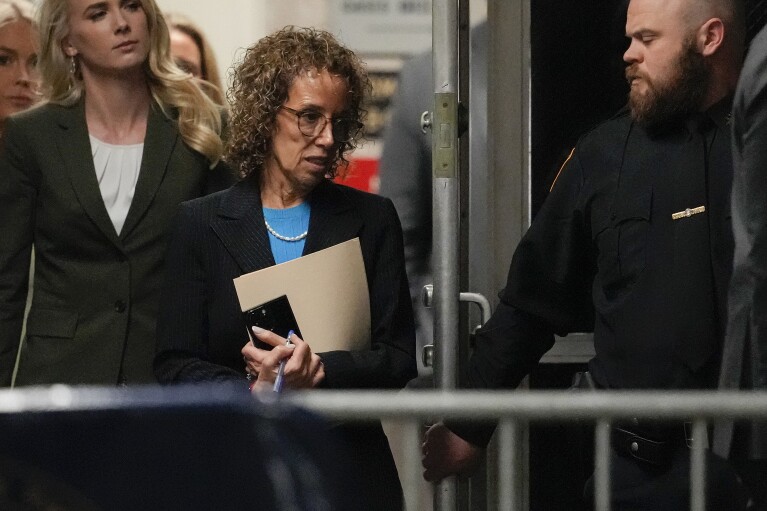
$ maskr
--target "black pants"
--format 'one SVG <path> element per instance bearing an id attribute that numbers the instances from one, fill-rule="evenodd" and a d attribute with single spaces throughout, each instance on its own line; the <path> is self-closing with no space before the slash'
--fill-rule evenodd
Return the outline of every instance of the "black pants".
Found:
<path id="1" fill-rule="evenodd" d="M 322 468 L 343 474 L 354 495 L 348 495 L 352 506 L 348 509 L 371 511 L 402 511 L 404 502 L 403 493 L 392 454 L 386 437 L 380 423 L 376 421 L 362 424 L 340 424 L 332 428 L 344 444 L 347 456 L 342 467 L 336 460 L 328 459 Z"/>
<path id="2" fill-rule="evenodd" d="M 611 450 L 610 460 L 611 474 L 611 503 L 613 511 L 683 511 L 690 508 L 690 449 L 682 444 L 675 448 L 670 461 L 665 467 L 659 467 L 628 457 L 620 456 Z M 706 450 L 706 511 L 746 511 L 747 493 L 734 470 L 726 461 Z M 585 496 L 588 502 L 594 502 L 593 476 L 586 485 Z"/>

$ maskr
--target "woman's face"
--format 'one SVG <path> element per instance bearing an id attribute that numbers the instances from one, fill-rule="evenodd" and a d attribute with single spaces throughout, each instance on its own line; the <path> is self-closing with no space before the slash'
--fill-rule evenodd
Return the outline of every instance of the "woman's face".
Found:
<path id="1" fill-rule="evenodd" d="M 183 70 L 200 79 L 204 78 L 202 74 L 201 53 L 198 47 L 192 38 L 185 33 L 179 30 L 173 29 L 170 33 L 170 51 L 173 58 L 177 65 Z"/>
<path id="2" fill-rule="evenodd" d="M 332 123 L 328 121 L 320 132 L 315 136 L 307 136 L 299 130 L 297 114 L 282 108 L 277 112 L 270 150 L 265 162 L 265 179 L 270 182 L 286 185 L 301 196 L 307 195 L 325 176 L 336 158 L 339 141 L 334 139 L 332 131 Z M 313 70 L 296 77 L 289 90 L 288 97 L 283 106 L 301 113 L 320 114 L 329 119 L 343 116 L 348 107 L 346 94 L 348 87 L 344 79 L 336 75 L 332 75 L 325 70 L 319 72 Z"/>
<path id="3" fill-rule="evenodd" d="M 39 76 L 36 70 L 37 56 L 37 35 L 29 22 L 25 20 L 16 20 L 0 26 L 0 120 L 4 119 L 13 114 L 31 107 L 38 99 Z"/>
<path id="4" fill-rule="evenodd" d="M 106 75 L 121 74 L 141 68 L 148 56 L 150 43 L 147 18 L 140 0 L 69 0 L 69 33 L 63 42 L 63 48 L 67 56 L 77 56 L 85 80 L 90 75 Z"/>

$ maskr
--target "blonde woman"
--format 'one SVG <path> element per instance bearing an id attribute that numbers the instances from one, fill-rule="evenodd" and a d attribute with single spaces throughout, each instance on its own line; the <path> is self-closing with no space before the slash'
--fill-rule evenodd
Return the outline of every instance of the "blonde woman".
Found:
<path id="1" fill-rule="evenodd" d="M 7 117 L 33 106 L 39 99 L 39 75 L 36 68 L 38 49 L 38 33 L 33 18 L 33 5 L 26 0 L 0 0 L 0 137 L 2 133 L 2 125 Z"/>
<path id="2" fill-rule="evenodd" d="M 166 236 L 179 203 L 225 187 L 233 180 L 227 167 L 219 163 L 222 148 L 219 109 L 173 62 L 169 53 L 168 28 L 154 0 L 42 0 L 39 13 L 42 87 L 48 102 L 7 121 L 0 161 L 0 266 L 0 385 L 9 385 L 21 329 L 30 251 L 34 245 L 36 260 L 33 301 L 20 354 L 16 385 L 61 383 L 118 385 L 153 381 L 151 363 L 155 348 L 155 322 L 166 247 Z"/>

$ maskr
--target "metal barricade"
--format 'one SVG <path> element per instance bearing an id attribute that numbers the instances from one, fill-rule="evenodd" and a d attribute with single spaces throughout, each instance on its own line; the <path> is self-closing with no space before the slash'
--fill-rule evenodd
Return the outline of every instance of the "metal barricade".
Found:
<path id="1" fill-rule="evenodd" d="M 499 455 L 498 459 L 499 489 L 497 510 L 523 510 L 522 494 L 525 488 L 524 472 L 520 470 L 523 444 L 520 433 L 529 422 L 558 422 L 591 421 L 595 422 L 595 510 L 610 510 L 610 423 L 631 418 L 690 421 L 693 426 L 690 471 L 690 510 L 697 511 L 705 510 L 706 456 L 704 443 L 695 440 L 704 437 L 708 423 L 717 420 L 767 420 L 767 392 L 751 391 L 599 391 L 578 393 L 558 391 L 335 391 L 317 389 L 307 392 L 293 392 L 278 397 L 269 393 L 260 397 L 266 408 L 258 407 L 260 415 L 267 418 L 287 417 L 295 405 L 330 418 L 350 421 L 377 419 L 395 421 L 401 425 L 405 456 L 400 469 L 408 511 L 417 509 L 421 472 L 420 433 L 424 422 L 434 417 L 484 419 L 498 420 Z M 176 388 L 139 388 L 121 391 L 103 388 L 81 389 L 58 385 L 48 388 L 0 391 L 0 414 L 40 411 L 77 411 L 122 409 L 138 403 L 146 408 L 167 410 L 199 405 L 202 411 L 206 403 L 218 403 L 219 408 L 226 404 L 226 396 L 237 395 L 239 407 L 246 407 L 247 399 L 238 386 L 235 393 L 223 386 Z"/>
<path id="2" fill-rule="evenodd" d="M 524 483 L 518 470 L 520 446 L 517 433 L 526 421 L 567 421 L 586 420 L 595 422 L 595 510 L 606 511 L 610 509 L 610 478 L 609 473 L 610 425 L 613 421 L 632 418 L 644 418 L 692 421 L 694 438 L 704 438 L 709 420 L 767 419 L 767 392 L 707 391 L 607 391 L 576 393 L 560 391 L 416 391 L 313 391 L 288 395 L 284 402 L 304 407 L 331 418 L 348 420 L 389 419 L 402 423 L 409 437 L 406 442 L 409 447 L 403 467 L 405 502 L 417 502 L 417 491 L 421 457 L 418 436 L 421 423 L 429 417 L 488 419 L 499 419 L 499 493 L 498 510 L 522 510 L 519 496 Z M 692 511 L 703 511 L 705 507 L 705 448 L 703 442 L 693 442 L 691 450 L 690 490 Z"/>

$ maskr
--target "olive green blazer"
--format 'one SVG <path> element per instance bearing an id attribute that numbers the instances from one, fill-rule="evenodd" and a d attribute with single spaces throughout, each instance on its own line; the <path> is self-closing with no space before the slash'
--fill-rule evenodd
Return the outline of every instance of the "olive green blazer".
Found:
<path id="1" fill-rule="evenodd" d="M 74 384 L 107 384 L 152 382 L 152 360 L 155 350 L 155 324 L 168 234 L 179 203 L 227 187 L 233 180 L 230 170 L 222 163 L 211 170 L 206 159 L 183 142 L 174 123 L 154 104 L 149 115 L 139 178 L 123 230 L 118 236 L 106 210 L 97 181 L 85 119 L 83 100 L 70 107 L 47 104 L 10 118 L 5 125 L 0 162 L 0 363 L 0 386 L 9 386 L 21 335 L 31 248 L 35 249 L 34 291 L 21 350 L 16 385 L 61 383 Z"/>

